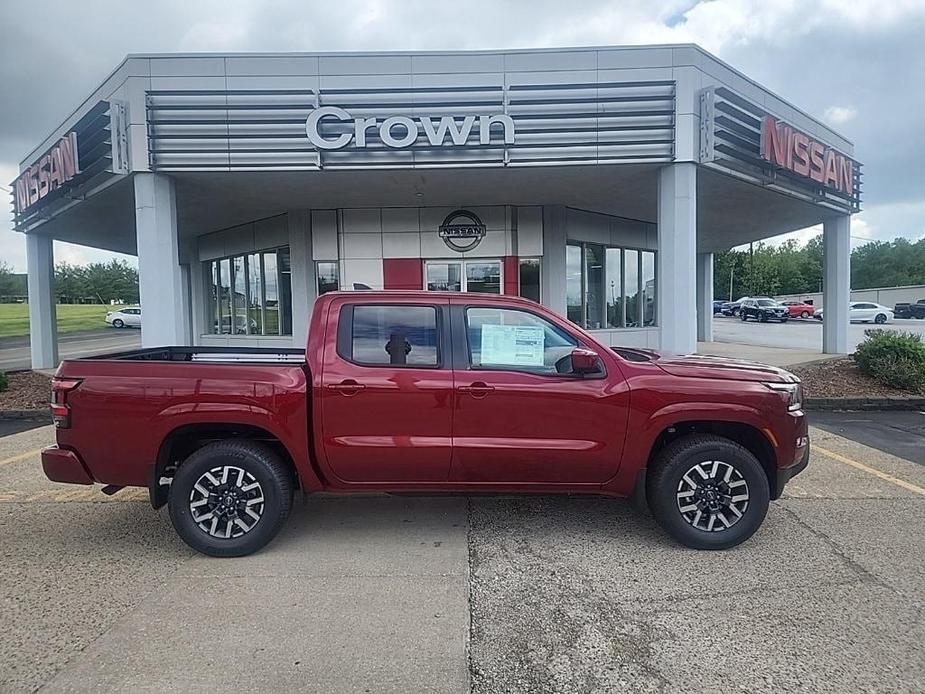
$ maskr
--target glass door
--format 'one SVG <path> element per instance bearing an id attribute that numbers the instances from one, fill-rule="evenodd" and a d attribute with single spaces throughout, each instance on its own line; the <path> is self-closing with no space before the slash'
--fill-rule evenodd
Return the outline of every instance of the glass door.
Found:
<path id="1" fill-rule="evenodd" d="M 498 259 L 479 259 L 477 260 L 445 260 L 425 261 L 425 288 L 430 291 L 446 291 L 502 294 L 502 262 Z"/>

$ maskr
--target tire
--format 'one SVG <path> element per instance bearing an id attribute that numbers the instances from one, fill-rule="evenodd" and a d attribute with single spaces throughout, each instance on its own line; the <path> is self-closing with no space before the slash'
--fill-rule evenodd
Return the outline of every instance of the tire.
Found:
<path id="1" fill-rule="evenodd" d="M 741 312 L 740 311 L 739 316 L 742 322 L 746 322 L 748 318 L 747 314 L 745 312 Z"/>
<path id="2" fill-rule="evenodd" d="M 115 328 L 120 329 L 124 327 L 124 322 L 120 319 L 114 319 L 111 325 Z"/>
<path id="3" fill-rule="evenodd" d="M 782 323 L 786 323 L 788 320 L 788 318 L 784 317 L 785 318 L 781 318 L 780 321 Z"/>
<path id="4" fill-rule="evenodd" d="M 286 465 L 275 452 L 261 443 L 245 440 L 227 440 L 209 444 L 191 454 L 179 467 L 169 488 L 168 505 L 171 521 L 178 535 L 192 548 L 206 555 L 217 557 L 237 557 L 251 554 L 262 548 L 276 536 L 289 514 L 292 506 L 293 479 Z M 223 500 L 236 502 L 233 509 L 222 505 L 224 491 L 230 492 Z M 201 490 L 212 492 L 207 497 Z"/>
<path id="5" fill-rule="evenodd" d="M 879 324 L 885 324 L 887 321 L 887 316 L 884 314 L 880 313 L 875 316 L 874 323 Z"/>
<path id="6" fill-rule="evenodd" d="M 741 312 L 740 309 L 733 309 L 731 313 L 732 316 L 734 317 L 739 316 Z"/>
<path id="7" fill-rule="evenodd" d="M 804 319 L 808 319 L 810 316 L 809 312 L 804 310 L 804 311 L 801 312 L 800 317 L 800 318 Z"/>
<path id="8" fill-rule="evenodd" d="M 695 549 L 718 550 L 734 547 L 749 539 L 761 525 L 768 510 L 770 494 L 768 479 L 759 461 L 743 446 L 719 436 L 695 433 L 673 441 L 658 454 L 647 475 L 647 501 L 655 519 L 666 532 L 681 544 Z M 701 495 L 701 502 L 686 502 L 695 494 Z M 709 502 L 706 495 L 711 492 L 717 495 Z M 715 512 L 710 512 L 707 503 L 713 503 Z M 716 488 L 710 487 L 714 479 L 719 482 Z M 707 477 L 698 472 L 698 468 L 706 471 Z"/>

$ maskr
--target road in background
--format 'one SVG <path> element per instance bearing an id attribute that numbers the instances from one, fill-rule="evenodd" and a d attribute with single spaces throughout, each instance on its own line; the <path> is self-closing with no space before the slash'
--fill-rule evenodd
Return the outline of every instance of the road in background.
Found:
<path id="1" fill-rule="evenodd" d="M 814 319 L 792 319 L 785 323 L 761 323 L 751 320 L 743 322 L 738 318 L 715 315 L 713 323 L 714 341 L 793 349 L 822 351 L 822 322 Z M 925 337 L 925 321 L 912 319 L 896 319 L 892 323 L 881 326 L 863 323 L 851 323 L 849 327 L 849 351 L 853 352 L 857 345 L 865 339 L 864 330 L 880 327 L 890 329 L 917 333 Z"/>
<path id="2" fill-rule="evenodd" d="M 90 332 L 69 333 L 58 335 L 59 355 L 60 359 L 90 356 L 129 349 L 141 346 L 141 331 L 133 329 L 121 329 L 109 328 Z M 0 370 L 7 371 L 29 369 L 31 364 L 29 337 L 0 338 Z"/>
<path id="3" fill-rule="evenodd" d="M 813 426 L 904 458 L 925 466 L 925 413 L 910 411 L 895 411 L 885 412 L 813 412 L 809 414 L 809 420 Z"/>

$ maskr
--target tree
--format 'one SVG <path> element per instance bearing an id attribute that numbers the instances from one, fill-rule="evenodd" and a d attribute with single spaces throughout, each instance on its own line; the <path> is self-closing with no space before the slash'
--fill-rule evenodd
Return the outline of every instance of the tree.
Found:
<path id="1" fill-rule="evenodd" d="M 85 266 L 76 266 L 63 262 L 57 264 L 55 270 L 55 285 L 59 303 L 71 303 L 78 300 L 93 299 L 100 303 L 107 304 L 112 302 L 137 303 L 139 296 L 137 270 L 128 265 L 125 261 L 114 259 L 106 263 L 92 263 Z"/>
<path id="2" fill-rule="evenodd" d="M 16 290 L 17 284 L 13 274 L 11 266 L 7 262 L 0 260 L 0 296 L 8 296 L 16 294 Z"/>

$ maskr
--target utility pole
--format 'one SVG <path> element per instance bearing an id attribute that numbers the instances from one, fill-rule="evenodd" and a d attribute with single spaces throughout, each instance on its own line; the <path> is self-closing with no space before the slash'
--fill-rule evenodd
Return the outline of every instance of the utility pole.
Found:
<path id="1" fill-rule="evenodd" d="M 730 265 L 730 270 L 729 293 L 729 300 L 730 302 L 734 301 L 733 296 L 733 284 L 735 264 L 735 256 L 733 256 L 732 261 Z"/>

